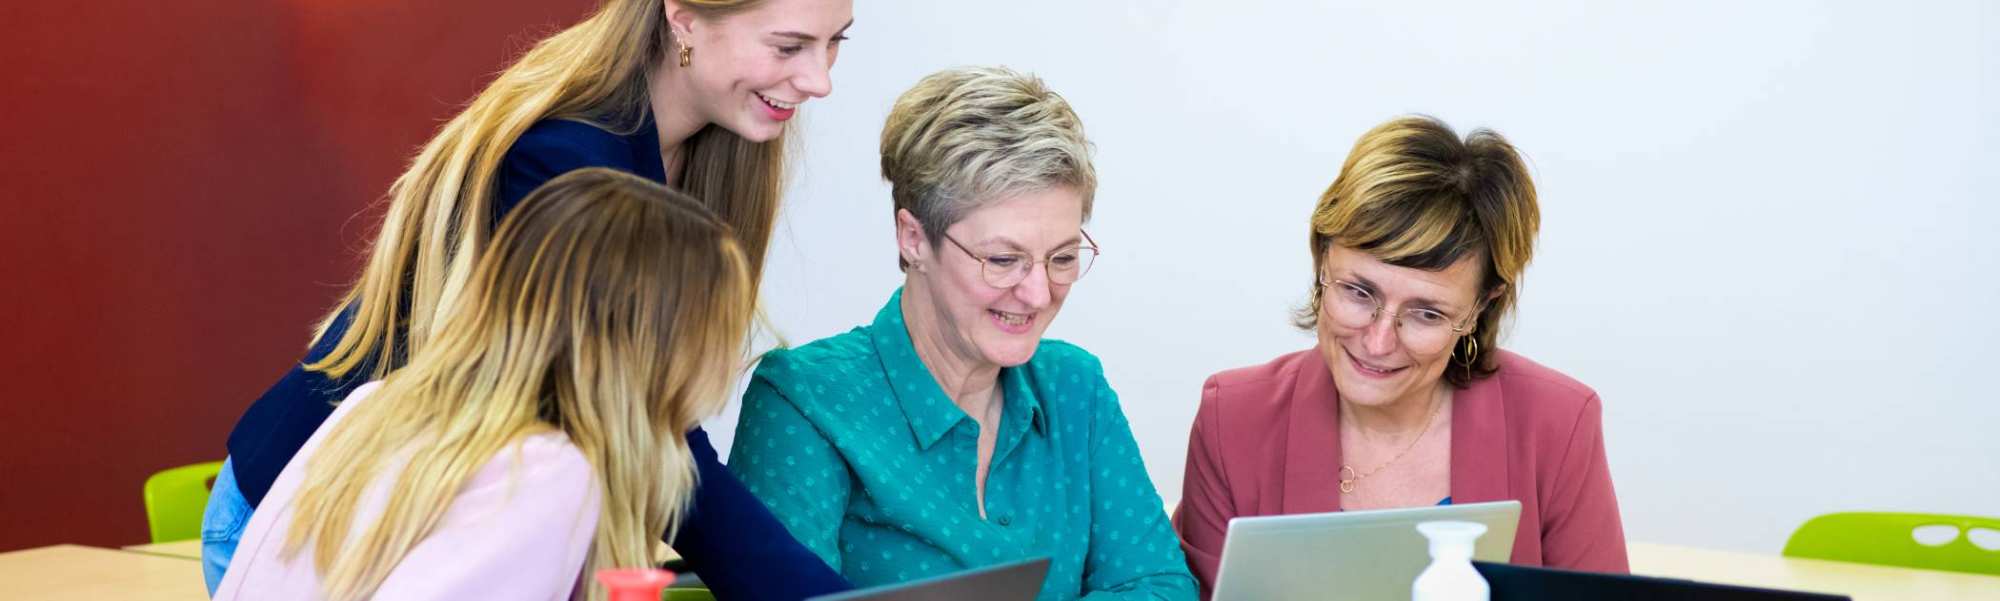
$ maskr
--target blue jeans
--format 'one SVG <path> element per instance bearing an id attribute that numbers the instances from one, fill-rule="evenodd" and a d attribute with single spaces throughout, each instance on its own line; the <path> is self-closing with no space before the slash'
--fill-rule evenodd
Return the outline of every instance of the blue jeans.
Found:
<path id="1" fill-rule="evenodd" d="M 213 596 L 227 569 L 240 540 L 254 511 L 236 484 L 231 460 L 226 459 L 212 486 L 202 522 L 202 566 L 208 593 Z"/>

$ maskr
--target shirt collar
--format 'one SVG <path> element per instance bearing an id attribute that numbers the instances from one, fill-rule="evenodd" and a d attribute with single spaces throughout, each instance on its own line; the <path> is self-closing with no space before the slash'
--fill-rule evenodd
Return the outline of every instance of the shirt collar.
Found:
<path id="1" fill-rule="evenodd" d="M 902 290 L 900 286 L 876 316 L 867 330 L 882 365 L 893 394 L 904 413 L 919 446 L 927 450 L 960 422 L 971 418 L 947 396 L 917 354 L 901 309 Z M 1026 415 L 1028 424 L 1039 434 L 1047 431 L 1041 403 L 1020 367 L 1005 367 L 1000 370 L 998 378 L 1003 391 L 1004 413 L 1000 427 L 1003 437 L 1020 427 L 1022 415 Z"/>

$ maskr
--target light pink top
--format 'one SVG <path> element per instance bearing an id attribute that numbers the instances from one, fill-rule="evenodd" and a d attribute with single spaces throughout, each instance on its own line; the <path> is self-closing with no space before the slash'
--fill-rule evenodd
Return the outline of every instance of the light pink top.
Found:
<path id="1" fill-rule="evenodd" d="M 420 599 L 572 599 L 591 545 L 600 508 L 600 496 L 591 465 L 561 432 L 531 435 L 500 452 L 465 483 L 432 532 L 409 551 L 383 582 L 373 598 L 377 600 Z M 216 596 L 217 600 L 282 600 L 323 598 L 310 543 L 288 562 L 279 556 L 296 509 L 294 504 L 309 462 L 328 431 L 381 385 L 378 381 L 357 388 L 303 446 L 276 479 L 259 510 L 254 513 Z M 389 488 L 407 463 L 407 457 L 392 461 L 363 493 L 348 540 L 357 540 L 372 526 L 387 503 Z"/>

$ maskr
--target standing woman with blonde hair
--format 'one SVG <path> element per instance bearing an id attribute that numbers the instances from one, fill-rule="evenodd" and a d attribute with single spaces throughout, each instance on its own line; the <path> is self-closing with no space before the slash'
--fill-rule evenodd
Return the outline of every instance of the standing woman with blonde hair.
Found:
<path id="1" fill-rule="evenodd" d="M 683 433 L 722 408 L 735 366 L 745 357 L 743 333 L 755 311 L 754 285 L 744 252 L 724 224 L 696 200 L 628 174 L 597 168 L 566 173 L 527 197 L 500 225 L 489 250 L 477 260 L 453 311 L 443 317 L 433 338 L 406 366 L 349 394 L 281 473 L 249 527 L 217 599 L 513 598 L 534 599 L 605 598 L 587 575 L 599 568 L 648 567 L 658 532 L 670 531 L 694 485 L 693 460 Z"/>
<path id="2" fill-rule="evenodd" d="M 687 192 L 719 215 L 735 232 L 748 258 L 753 294 L 776 212 L 782 175 L 785 125 L 804 101 L 830 94 L 829 71 L 852 18 L 852 0 L 604 0 L 593 16 L 538 43 L 504 71 L 433 137 L 390 188 L 387 211 L 363 272 L 340 305 L 321 324 L 305 357 L 247 410 L 230 436 L 228 463 L 216 482 L 204 523 L 204 570 L 212 590 L 226 569 L 245 524 L 294 453 L 355 387 L 395 370 L 429 346 L 497 223 L 531 190 L 565 171 L 592 166 L 619 169 Z M 700 482 L 687 521 L 670 542 L 719 595 L 794 599 L 845 587 L 845 582 L 790 538 L 764 507 L 724 470 L 705 434 L 698 427 L 687 434 Z M 786 574 L 782 579 L 748 573 L 751 567 Z"/>

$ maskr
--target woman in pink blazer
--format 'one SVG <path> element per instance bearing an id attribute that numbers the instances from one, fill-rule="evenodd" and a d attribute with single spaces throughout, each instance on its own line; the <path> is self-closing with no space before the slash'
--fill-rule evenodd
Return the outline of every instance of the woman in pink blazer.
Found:
<path id="1" fill-rule="evenodd" d="M 1297 317 L 1299 327 L 1317 333 L 1317 347 L 1284 355 L 1262 365 L 1225 371 L 1208 379 L 1191 433 L 1182 501 L 1172 520 L 1205 596 L 1211 589 L 1229 520 L 1235 517 L 1517 500 L 1523 507 L 1512 557 L 1514 563 L 1611 572 L 1628 571 L 1623 532 L 1603 445 L 1599 396 L 1585 385 L 1521 356 L 1495 348 L 1498 326 L 1516 300 L 1519 279 L 1531 257 L 1540 218 L 1533 185 L 1514 147 L 1493 131 L 1477 130 L 1464 139 L 1435 119 L 1407 116 L 1379 126 L 1362 137 L 1312 215 L 1310 242 L 1316 272 L 1310 302 Z"/>

